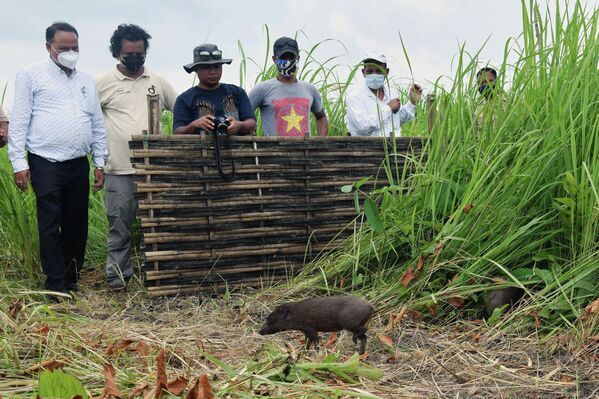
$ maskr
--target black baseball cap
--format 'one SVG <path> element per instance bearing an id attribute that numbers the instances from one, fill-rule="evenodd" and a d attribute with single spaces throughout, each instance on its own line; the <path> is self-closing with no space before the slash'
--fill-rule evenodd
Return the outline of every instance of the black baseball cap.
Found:
<path id="1" fill-rule="evenodd" d="M 275 57 L 279 57 L 286 53 L 291 53 L 297 58 L 299 54 L 299 50 L 298 45 L 296 40 L 288 37 L 281 37 L 275 41 L 273 46 L 273 50 Z"/>
<path id="2" fill-rule="evenodd" d="M 215 44 L 202 44 L 194 48 L 193 53 L 193 62 L 184 66 L 184 68 L 188 73 L 192 73 L 198 65 L 225 64 L 231 64 L 232 59 L 222 59 L 222 53 Z"/>

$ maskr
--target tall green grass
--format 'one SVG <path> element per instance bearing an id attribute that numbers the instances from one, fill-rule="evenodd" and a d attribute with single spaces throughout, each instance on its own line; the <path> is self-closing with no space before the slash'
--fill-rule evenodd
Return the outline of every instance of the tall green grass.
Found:
<path id="1" fill-rule="evenodd" d="M 596 297 L 599 289 L 599 90 L 597 26 L 598 9 L 584 10 L 579 0 L 564 11 L 558 4 L 544 15 L 530 2 L 522 2 L 522 36 L 506 41 L 504 56 L 499 64 L 498 97 L 488 106 L 480 107 L 474 76 L 480 66 L 477 52 L 470 55 L 463 46 L 457 54 L 452 84 L 445 88 L 435 86 L 437 117 L 424 155 L 408 159 L 414 171 L 410 175 L 400 174 L 394 164 L 399 158 L 391 149 L 384 173 L 392 177 L 393 185 L 370 193 L 370 224 L 364 216 L 357 220 L 362 223 L 344 251 L 335 252 L 306 267 L 291 289 L 307 291 L 321 290 L 362 292 L 384 309 L 406 303 L 432 317 L 480 316 L 484 291 L 512 284 L 526 288 L 527 305 L 507 319 L 530 326 L 537 314 L 544 330 L 567 327 L 598 334 L 598 321 L 583 328 L 579 320 L 585 306 Z M 21 194 L 14 185 L 5 149 L 0 154 L 0 252 L 2 269 L 31 279 L 38 275 L 38 246 L 33 193 Z M 330 135 L 346 133 L 344 96 L 360 67 L 339 64 L 337 56 L 319 62 L 316 55 L 322 46 L 339 46 L 340 56 L 346 51 L 342 44 L 327 39 L 303 51 L 299 77 L 318 86 L 330 123 Z M 92 266 L 104 263 L 106 226 L 102 193 L 90 196 L 90 230 L 87 259 Z M 246 86 L 248 65 L 257 66 L 260 70 L 253 83 L 274 77 L 276 71 L 270 59 L 271 45 L 269 30 L 265 27 L 266 45 L 263 59 L 248 58 L 241 44 L 240 85 Z M 427 115 L 421 103 L 416 120 L 402 127 L 402 135 L 426 135 Z M 410 269 L 417 275 L 413 280 L 404 278 Z"/>
<path id="2" fill-rule="evenodd" d="M 381 222 L 365 223 L 344 250 L 334 253 L 307 267 L 293 285 L 297 290 L 311 290 L 316 287 L 339 291 L 342 281 L 346 289 L 358 291 L 391 309 L 407 301 L 415 308 L 433 316 L 441 314 L 444 319 L 469 313 L 478 318 L 484 291 L 508 285 L 525 287 L 529 306 L 511 316 L 511 320 L 530 321 L 537 315 L 543 329 L 551 332 L 557 327 L 577 327 L 584 308 L 599 293 L 599 48 L 597 26 L 599 10 L 584 10 L 579 1 L 568 12 L 557 5 L 542 17 L 533 4 L 522 1 L 523 35 L 516 41 L 508 41 L 498 82 L 499 94 L 491 104 L 482 107 L 476 94 L 475 74 L 480 66 L 476 57 L 469 58 L 463 48 L 458 55 L 453 85 L 445 90 L 437 88 L 437 107 L 445 111 L 438 117 L 423 158 L 410 159 L 415 172 L 407 177 L 398 176 L 397 187 L 383 187 L 369 195 L 378 203 Z M 507 69 L 513 71 L 510 84 L 505 81 Z M 411 280 L 406 276 L 410 269 L 417 276 Z M 596 321 L 590 331 L 598 333 Z M 538 35 L 534 28 L 538 20 Z M 483 116 L 481 125 L 477 115 Z"/>

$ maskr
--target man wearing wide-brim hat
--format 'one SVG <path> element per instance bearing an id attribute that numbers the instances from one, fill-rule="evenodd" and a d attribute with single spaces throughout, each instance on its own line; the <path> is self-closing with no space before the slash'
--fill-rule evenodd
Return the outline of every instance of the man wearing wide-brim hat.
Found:
<path id="1" fill-rule="evenodd" d="M 246 92 L 240 87 L 230 84 L 220 83 L 223 64 L 230 64 L 233 60 L 224 58 L 221 51 L 215 44 L 203 44 L 196 47 L 193 52 L 193 62 L 183 66 L 187 73 L 195 72 L 199 80 L 199 84 L 179 95 L 175 103 L 173 128 L 175 134 L 191 134 L 204 132 L 212 132 L 215 126 L 214 117 L 226 117 L 229 122 L 228 134 L 249 134 L 255 130 L 256 124 L 256 119 Z"/>

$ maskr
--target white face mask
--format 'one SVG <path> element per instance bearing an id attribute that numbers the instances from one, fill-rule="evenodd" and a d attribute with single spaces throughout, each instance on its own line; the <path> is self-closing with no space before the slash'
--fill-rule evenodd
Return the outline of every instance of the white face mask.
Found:
<path id="1" fill-rule="evenodd" d="M 75 67 L 78 60 L 79 54 L 80 53 L 75 51 L 71 50 L 70 51 L 62 52 L 59 53 L 57 59 L 57 63 L 69 69 L 73 70 Z M 58 52 L 53 46 L 52 48 L 57 52 Z"/>
<path id="2" fill-rule="evenodd" d="M 370 74 L 365 76 L 366 83 L 369 88 L 375 90 L 380 88 L 383 87 L 385 80 L 385 75 L 379 74 Z"/>

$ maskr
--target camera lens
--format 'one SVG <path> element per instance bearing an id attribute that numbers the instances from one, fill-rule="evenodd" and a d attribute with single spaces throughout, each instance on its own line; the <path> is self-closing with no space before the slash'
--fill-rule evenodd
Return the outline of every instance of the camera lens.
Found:
<path id="1" fill-rule="evenodd" d="M 228 124 L 223 122 L 222 122 L 218 124 L 216 129 L 218 134 L 226 134 L 228 130 Z"/>

